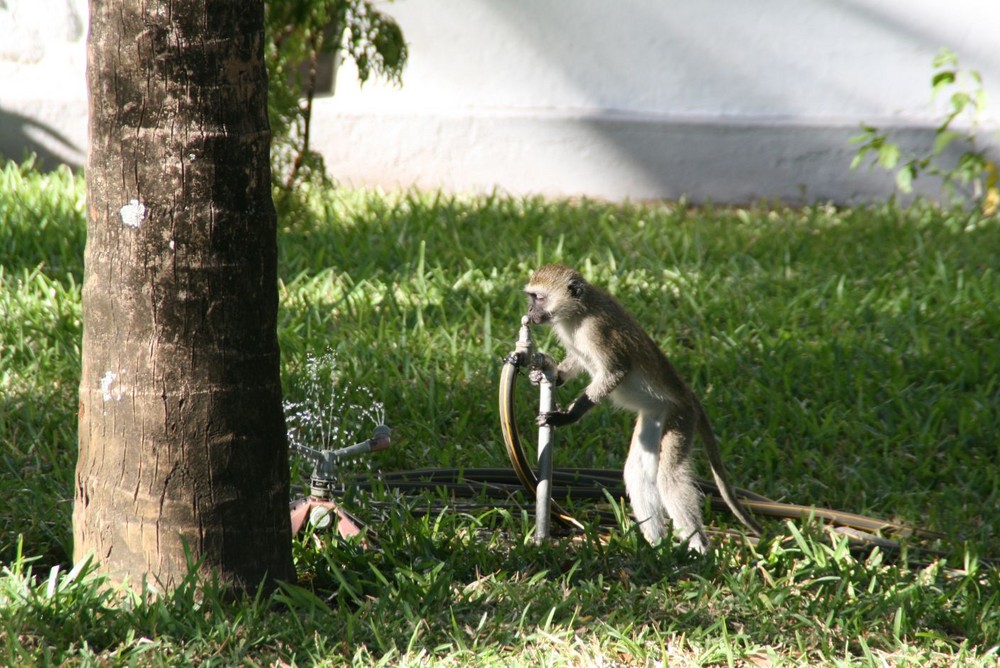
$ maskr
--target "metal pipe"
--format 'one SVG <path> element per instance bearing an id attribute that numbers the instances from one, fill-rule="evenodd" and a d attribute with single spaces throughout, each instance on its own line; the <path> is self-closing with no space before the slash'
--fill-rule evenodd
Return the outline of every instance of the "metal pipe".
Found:
<path id="1" fill-rule="evenodd" d="M 549 374 L 550 401 L 555 401 L 551 393 L 554 381 L 555 363 L 550 356 L 535 352 L 531 337 L 529 320 L 526 316 L 521 318 L 521 325 L 514 352 L 505 358 L 501 371 L 499 393 L 499 404 L 501 432 L 508 456 L 518 479 L 528 492 L 536 494 L 536 510 L 538 497 L 538 480 L 523 449 L 516 423 L 515 388 L 516 380 L 523 369 L 540 369 Z M 552 513 L 557 522 L 566 527 L 581 531 L 585 530 L 583 525 L 561 507 L 558 502 L 551 500 L 551 485 L 552 473 L 547 474 L 549 492 L 540 497 L 548 499 L 547 507 L 549 512 L 539 513 L 548 521 Z M 546 450 L 551 454 L 551 437 Z M 540 456 L 543 448 L 539 447 Z"/>
<path id="2" fill-rule="evenodd" d="M 552 487 L 553 463 L 553 428 L 547 425 L 539 426 L 538 433 L 538 481 L 536 489 L 536 520 L 535 543 L 540 544 L 546 541 L 550 534 L 550 511 Z M 539 385 L 539 415 L 550 412 L 554 409 L 554 386 L 550 364 L 543 368 L 544 374 Z"/>

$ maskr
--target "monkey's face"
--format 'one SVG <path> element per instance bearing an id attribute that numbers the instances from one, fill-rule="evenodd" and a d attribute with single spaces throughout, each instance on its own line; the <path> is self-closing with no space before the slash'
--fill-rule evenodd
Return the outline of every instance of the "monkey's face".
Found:
<path id="1" fill-rule="evenodd" d="M 534 272 L 524 290 L 529 300 L 528 316 L 531 323 L 539 325 L 546 324 L 552 325 L 579 317 L 586 286 L 584 279 L 578 272 L 562 265 L 553 264 L 544 266 Z"/>
<path id="2" fill-rule="evenodd" d="M 538 325 L 547 324 L 551 322 L 552 318 L 552 314 L 547 306 L 548 296 L 546 291 L 538 289 L 534 286 L 529 285 L 525 290 L 529 300 L 529 307 L 527 315 L 531 323 Z"/>

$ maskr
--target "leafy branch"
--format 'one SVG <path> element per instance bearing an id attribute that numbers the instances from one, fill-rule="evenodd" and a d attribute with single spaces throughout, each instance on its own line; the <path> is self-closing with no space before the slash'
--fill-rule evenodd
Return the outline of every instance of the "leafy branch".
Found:
<path id="1" fill-rule="evenodd" d="M 373 74 L 399 86 L 407 58 L 407 48 L 400 28 L 393 18 L 381 12 L 369 0 L 267 0 L 265 22 L 268 38 L 265 55 L 269 72 L 269 112 L 272 134 L 272 172 L 275 183 L 289 190 L 298 182 L 312 178 L 328 181 L 322 156 L 310 148 L 310 131 L 320 57 L 327 56 L 337 58 L 344 53 L 356 63 L 359 80 L 364 84 Z"/>
<path id="2" fill-rule="evenodd" d="M 942 49 L 931 62 L 935 70 L 931 80 L 932 91 L 931 102 L 950 91 L 949 110 L 942 121 L 935 129 L 935 138 L 929 152 L 904 154 L 898 143 L 891 141 L 888 133 L 870 125 L 862 124 L 862 133 L 851 138 L 849 142 L 859 146 L 850 168 L 855 169 L 870 155 L 873 164 L 890 171 L 894 170 L 897 187 L 906 194 L 912 191 L 912 183 L 920 175 L 926 173 L 942 179 L 943 189 L 956 200 L 971 198 L 978 202 L 986 216 L 995 213 L 1000 205 L 997 164 L 986 157 L 985 151 L 976 147 L 976 134 L 987 105 L 987 98 L 980 73 L 975 70 L 960 70 L 957 54 L 948 49 Z M 965 147 L 954 165 L 949 167 L 941 163 L 947 149 L 957 141 Z M 955 129 L 963 120 L 967 121 L 967 129 Z"/>

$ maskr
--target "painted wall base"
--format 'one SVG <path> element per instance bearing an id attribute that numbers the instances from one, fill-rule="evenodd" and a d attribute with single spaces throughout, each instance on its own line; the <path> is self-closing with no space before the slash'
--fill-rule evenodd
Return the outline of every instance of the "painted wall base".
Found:
<path id="1" fill-rule="evenodd" d="M 778 199 L 787 203 L 831 202 L 840 204 L 864 202 L 894 194 L 894 177 L 883 169 L 849 168 L 856 149 L 848 140 L 860 131 L 856 123 L 807 123 L 784 119 L 769 120 L 670 118 L 638 115 L 504 114 L 470 116 L 362 114 L 337 113 L 319 108 L 313 138 L 324 154 L 330 173 L 347 185 L 398 188 L 442 189 L 451 192 L 487 192 L 497 189 L 511 194 L 562 197 L 584 196 L 614 200 L 687 199 L 739 204 L 762 199 Z M 896 140 L 906 148 L 925 152 L 933 142 L 933 128 L 914 126 L 894 127 L 887 124 Z M 940 195 L 940 183 L 930 177 L 917 180 L 917 192 L 931 196 Z"/>

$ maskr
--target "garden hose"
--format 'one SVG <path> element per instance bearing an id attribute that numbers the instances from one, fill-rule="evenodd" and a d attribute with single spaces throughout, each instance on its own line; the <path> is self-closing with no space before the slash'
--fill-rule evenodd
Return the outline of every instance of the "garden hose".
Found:
<path id="1" fill-rule="evenodd" d="M 378 476 L 379 482 L 388 488 L 402 492 L 416 492 L 430 490 L 447 490 L 452 497 L 469 499 L 486 496 L 492 500 L 514 497 L 527 488 L 517 472 L 509 468 L 473 468 L 453 469 L 429 468 L 407 471 L 382 472 Z M 837 527 L 874 534 L 876 532 L 900 538 L 942 539 L 944 534 L 863 515 L 811 506 L 774 501 L 744 489 L 736 488 L 737 495 L 744 504 L 759 515 L 778 519 L 823 520 Z M 609 498 L 624 498 L 625 494 L 620 471 L 609 469 L 565 468 L 554 470 L 555 489 L 563 492 L 566 498 L 595 503 L 605 502 Z M 726 505 L 717 493 L 714 481 L 698 477 L 697 482 L 702 490 L 709 498 L 714 510 L 726 510 Z M 367 484 L 362 477 L 350 483 L 352 487 L 363 487 Z M 530 467 L 526 467 L 528 475 L 532 475 Z"/>
<path id="2" fill-rule="evenodd" d="M 506 358 L 501 371 L 499 393 L 500 422 L 502 435 L 510 461 L 517 476 L 523 486 L 533 496 L 537 493 L 538 480 L 524 452 L 515 421 L 516 414 L 515 401 L 515 382 L 527 353 L 523 351 L 517 351 Z M 552 515 L 563 527 L 584 530 L 583 525 L 553 500 L 551 504 Z"/>
<path id="3" fill-rule="evenodd" d="M 445 493 L 450 500 L 446 507 L 435 504 L 413 508 L 414 512 L 437 512 L 445 508 L 465 512 L 475 512 L 502 509 L 515 513 L 528 509 L 520 498 L 525 491 L 535 493 L 521 479 L 521 475 L 533 475 L 525 457 L 520 474 L 513 468 L 471 468 L 453 469 L 433 468 L 379 473 L 375 478 L 360 476 L 348 483 L 352 489 L 364 489 L 376 486 L 405 495 L 424 493 Z M 817 507 L 773 501 L 752 492 L 737 488 L 737 495 L 746 506 L 761 516 L 787 520 L 820 520 L 827 524 L 832 532 L 847 537 L 853 550 L 863 552 L 877 546 L 896 554 L 903 548 L 900 539 L 939 540 L 944 538 L 943 534 L 871 517 Z M 563 499 L 586 504 L 589 523 L 603 531 L 613 530 L 620 525 L 619 515 L 607 505 L 609 500 L 624 498 L 625 492 L 620 471 L 609 469 L 564 468 L 554 470 L 554 491 Z M 713 510 L 728 511 L 713 481 L 699 478 L 697 482 L 711 502 Z M 757 544 L 760 540 L 739 531 L 706 527 L 708 534 Z M 553 500 L 553 515 L 566 527 L 579 530 L 582 525 Z M 909 544 L 914 552 L 929 558 L 939 558 L 946 554 L 914 542 Z"/>

